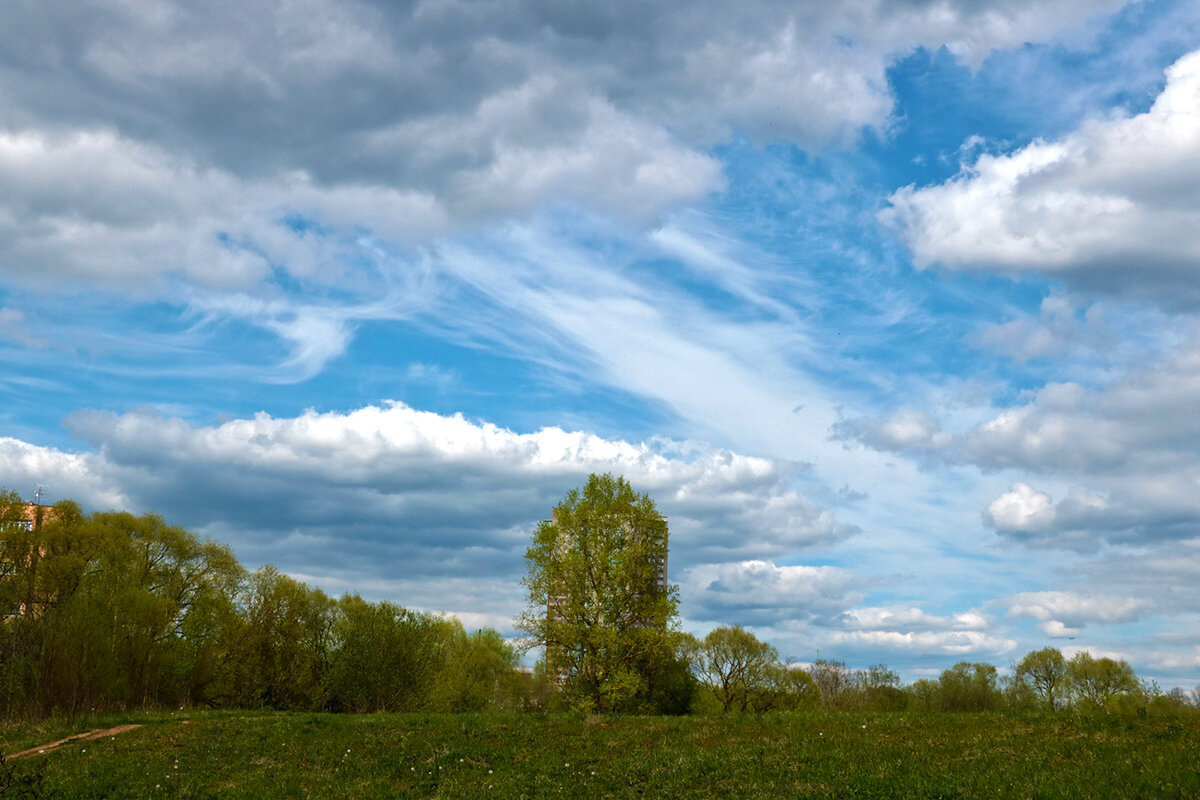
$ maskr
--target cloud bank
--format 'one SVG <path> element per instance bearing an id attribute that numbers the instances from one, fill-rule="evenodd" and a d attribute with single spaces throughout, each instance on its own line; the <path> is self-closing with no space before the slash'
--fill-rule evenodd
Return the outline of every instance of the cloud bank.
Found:
<path id="1" fill-rule="evenodd" d="M 639 490 L 649 492 L 672 522 L 672 569 L 685 569 L 700 562 L 775 555 L 839 541 L 856 533 L 797 492 L 798 465 L 675 441 L 632 443 L 549 427 L 525 435 L 458 415 L 444 416 L 395 403 L 343 413 L 310 413 L 282 419 L 263 414 L 208 427 L 147 413 L 78 412 L 67 423 L 93 450 L 76 455 L 11 439 L 0 440 L 0 485 L 22 487 L 42 482 L 90 507 L 155 510 L 177 522 L 230 543 L 250 564 L 273 559 L 282 569 L 335 580 L 354 571 L 366 581 L 396 581 L 398 600 L 408 596 L 404 584 L 413 583 L 420 605 L 481 612 L 495 611 L 495 603 L 463 608 L 456 596 L 437 597 L 439 581 L 506 580 L 503 608 L 511 609 L 524 566 L 521 556 L 534 526 L 568 490 L 581 484 L 592 471 L 622 474 Z"/>

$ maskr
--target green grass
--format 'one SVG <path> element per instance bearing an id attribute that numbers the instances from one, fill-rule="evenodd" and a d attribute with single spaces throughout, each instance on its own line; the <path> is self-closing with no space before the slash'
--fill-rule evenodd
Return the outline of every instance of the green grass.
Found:
<path id="1" fill-rule="evenodd" d="M 93 798 L 157 797 L 468 798 L 798 798 L 1167 798 L 1200 797 L 1200 715 L 1139 718 L 1097 716 L 805 713 L 755 716 L 666 718 L 511 715 L 350 715 L 175 712 L 115 715 L 81 721 L 76 729 L 142 721 L 145 727 L 116 737 L 70 744 L 56 752 L 11 764 L 20 775 L 41 768 L 47 796 Z M 42 730 L 14 725 L 0 735 L 7 752 L 34 744 Z"/>

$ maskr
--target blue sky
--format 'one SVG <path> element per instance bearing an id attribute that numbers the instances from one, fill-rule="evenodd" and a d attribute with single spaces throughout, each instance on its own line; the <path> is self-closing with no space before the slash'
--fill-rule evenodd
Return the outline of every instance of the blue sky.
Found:
<path id="1" fill-rule="evenodd" d="M 1005 665 L 1046 644 L 1124 658 L 1166 686 L 1200 684 L 1200 426 L 1200 192 L 1200 13 L 1192 3 L 1103 0 L 874 3 L 624 3 L 284 1 L 196 8 L 157 0 L 15 4 L 0 37 L 0 485 L 98 509 L 150 510 L 231 545 L 247 566 L 269 563 L 336 594 L 350 590 L 512 631 L 529 532 L 561 496 L 596 470 L 623 474 L 671 517 L 671 569 L 687 630 L 742 623 L 795 659 L 840 658 L 855 666 L 884 662 L 914 680 L 966 659 Z"/>

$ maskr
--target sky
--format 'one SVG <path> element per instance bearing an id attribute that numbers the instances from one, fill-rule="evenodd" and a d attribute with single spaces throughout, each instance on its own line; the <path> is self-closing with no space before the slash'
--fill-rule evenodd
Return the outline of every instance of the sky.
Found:
<path id="1" fill-rule="evenodd" d="M 1007 666 L 1042 646 L 1125 659 L 1164 687 L 1200 685 L 1200 6 L 1186 0 L 902 0 L 564 3 L 557 0 L 208 0 L 8 0 L 0 33 L 0 487 L 97 510 L 149 511 L 230 546 L 248 568 L 268 563 L 335 596 L 351 591 L 514 633 L 511 620 L 524 608 L 524 552 L 537 521 L 592 472 L 622 474 L 670 519 L 670 580 L 679 586 L 681 627 L 701 635 L 718 625 L 744 625 L 792 660 L 886 664 L 911 681 L 967 660 Z"/>

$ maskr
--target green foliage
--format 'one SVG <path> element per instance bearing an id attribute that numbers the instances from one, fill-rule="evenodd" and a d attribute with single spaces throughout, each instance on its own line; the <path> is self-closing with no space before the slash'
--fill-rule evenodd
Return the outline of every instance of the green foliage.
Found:
<path id="1" fill-rule="evenodd" d="M 60 710 L 71 716 L 89 708 L 117 705 L 135 707 L 192 702 L 213 669 L 217 645 L 214 621 L 231 610 L 231 597 L 243 573 L 226 547 L 201 540 L 155 516 L 108 513 L 85 517 L 74 503 L 62 502 L 48 512 L 39 509 L 40 521 L 29 531 L 6 527 L 1 561 L 7 574 L 0 576 L 0 600 L 7 618 L 0 632 L 0 705 L 5 716 Z M 12 495 L 0 502 L 0 516 L 11 515 Z"/>
<path id="2" fill-rule="evenodd" d="M 366 711 L 519 709 L 529 705 L 526 695 L 537 687 L 515 670 L 515 651 L 493 630 L 467 635 L 457 622 L 348 594 L 339 602 L 267 565 L 248 576 L 226 546 L 202 540 L 152 514 L 102 513 L 86 516 L 70 501 L 42 511 L 31 531 L 17 524 L 26 508 L 15 493 L 0 494 L 0 718 L 41 717 L 60 712 L 69 718 L 98 709 L 172 707 L 206 704 L 224 707 Z"/>
<path id="3" fill-rule="evenodd" d="M 572 705 L 583 712 L 633 710 L 655 705 L 650 678 L 658 668 L 656 654 L 672 651 L 671 631 L 678 605 L 678 588 L 658 586 L 656 573 L 667 548 L 668 526 L 648 495 L 636 493 L 624 478 L 592 474 L 582 490 L 571 490 L 555 508 L 552 520 L 540 523 L 526 552 L 528 607 L 518 625 L 537 644 L 545 647 L 549 671 L 558 676 Z"/>
<path id="4" fill-rule="evenodd" d="M 998 684 L 998 671 L 993 665 L 984 663 L 959 662 L 954 667 L 943 672 L 938 681 L 938 703 L 940 710 L 956 712 L 974 712 L 1001 709 L 1003 700 Z"/>
<path id="5" fill-rule="evenodd" d="M 768 679 L 777 681 L 779 676 L 771 673 L 777 666 L 778 654 L 774 647 L 760 640 L 740 626 L 719 626 L 711 631 L 705 638 L 700 649 L 698 668 L 700 679 L 720 702 L 723 711 L 745 711 L 753 706 L 756 695 L 767 692 Z"/>
<path id="6" fill-rule="evenodd" d="M 789 711 L 810 710 L 817 707 L 820 701 L 820 693 L 809 672 L 799 667 L 774 662 L 766 671 L 760 683 L 751 696 L 751 707 L 756 711 Z"/>
<path id="7" fill-rule="evenodd" d="M 32 769 L 18 771 L 15 764 L 5 759 L 4 755 L 0 752 L 0 797 L 7 798 L 11 800 L 34 800 L 47 797 L 45 786 L 45 769 L 46 765 L 44 761 L 38 764 Z"/>
<path id="8" fill-rule="evenodd" d="M 1094 658 L 1086 650 L 1076 654 L 1066 665 L 1066 681 L 1077 701 L 1082 706 L 1093 709 L 1102 709 L 1110 702 L 1119 696 L 1137 693 L 1140 688 L 1136 675 L 1128 663 L 1107 658 Z"/>
<path id="9" fill-rule="evenodd" d="M 1064 701 L 1063 692 L 1067 677 L 1067 662 L 1058 648 L 1048 647 L 1028 653 L 1016 666 L 1014 673 L 1015 679 L 1026 686 L 1049 708 L 1053 710 Z"/>
<path id="10" fill-rule="evenodd" d="M 458 621 L 448 622 L 450 630 L 445 662 L 439 673 L 435 708 L 449 712 L 508 711 L 524 710 L 527 687 L 525 678 L 518 670 L 518 655 L 514 646 L 510 644 L 494 629 L 482 629 L 468 635 Z"/>
<path id="11" fill-rule="evenodd" d="M 332 709 L 357 713 L 387 711 L 413 711 L 428 708 L 435 681 L 444 664 L 452 631 L 439 619 L 431 615 L 413 612 L 387 602 L 369 603 L 357 595 L 345 595 L 338 604 L 332 631 L 330 660 L 325 680 Z"/>
<path id="12" fill-rule="evenodd" d="M 20 524 L 26 509 L 17 494 L 0 492 L 0 718 L 72 719 L 98 710 L 195 706 L 361 712 L 550 710 L 565 707 L 587 712 L 798 711 L 822 706 L 843 711 L 978 711 L 1074 707 L 1103 710 L 1108 717 L 1166 717 L 1193 712 L 1200 693 L 1141 684 L 1128 663 L 1081 652 L 1068 661 L 1054 647 L 1030 652 L 1003 681 L 991 664 L 960 662 L 933 681 L 923 679 L 901 690 L 897 673 L 880 664 L 852 672 L 842 661 L 817 660 L 808 671 L 782 663 L 775 649 L 740 627 L 716 628 L 702 641 L 673 629 L 678 589 L 656 584 L 656 561 L 665 551 L 667 529 L 651 500 L 618 477 L 594 475 L 556 507 L 554 522 L 540 524 L 528 551 L 530 608 L 521 623 L 547 650 L 547 657 L 532 674 L 518 670 L 516 650 L 493 629 L 468 633 L 454 620 L 348 594 L 338 601 L 266 565 L 248 576 L 225 545 L 204 541 L 152 514 L 104 513 L 85 515 L 70 501 L 40 510 L 30 530 Z"/>
<path id="13" fill-rule="evenodd" d="M 324 707 L 327 695 L 323 679 L 330 657 L 337 604 L 321 591 L 294 580 L 268 565 L 254 572 L 250 577 L 241 612 L 226 632 L 222 663 L 211 696 L 220 705 L 244 708 L 307 709 Z"/>

